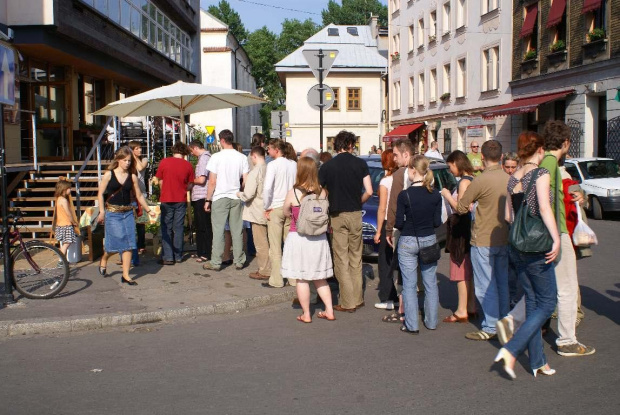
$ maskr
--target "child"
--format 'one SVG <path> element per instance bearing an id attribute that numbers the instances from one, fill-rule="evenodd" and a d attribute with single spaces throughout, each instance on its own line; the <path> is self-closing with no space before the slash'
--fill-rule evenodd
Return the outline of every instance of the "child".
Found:
<path id="1" fill-rule="evenodd" d="M 60 244 L 60 251 L 66 256 L 67 251 L 70 244 L 76 241 L 79 230 L 77 219 L 71 196 L 71 183 L 67 181 L 63 178 L 59 178 L 55 190 L 55 207 L 52 227 L 53 227 L 56 239 Z"/>

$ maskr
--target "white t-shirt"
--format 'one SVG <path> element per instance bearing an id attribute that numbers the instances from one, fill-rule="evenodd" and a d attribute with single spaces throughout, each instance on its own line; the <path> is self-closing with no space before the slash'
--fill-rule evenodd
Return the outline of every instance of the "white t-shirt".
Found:
<path id="1" fill-rule="evenodd" d="M 292 189 L 295 183 L 297 168 L 297 163 L 284 157 L 280 157 L 268 163 L 264 182 L 263 197 L 263 202 L 265 210 L 278 208 L 283 206 L 287 195 L 288 191 Z"/>
<path id="2" fill-rule="evenodd" d="M 240 189 L 241 182 L 243 174 L 247 174 L 249 170 L 247 159 L 245 155 L 233 149 L 224 149 L 212 155 L 207 165 L 207 170 L 212 173 L 216 174 L 216 185 L 214 193 L 212 197 L 212 202 L 222 198 L 238 199 L 236 194 Z"/>
<path id="3" fill-rule="evenodd" d="M 389 175 L 391 176 L 383 177 L 378 185 L 387 188 L 387 201 L 389 201 L 393 180 L 393 176 Z M 386 211 L 384 220 L 387 220 L 387 214 L 388 210 L 386 204 Z"/>
<path id="4" fill-rule="evenodd" d="M 429 157 L 443 160 L 443 156 L 442 155 L 438 150 L 428 150 L 424 155 L 427 157 Z"/>

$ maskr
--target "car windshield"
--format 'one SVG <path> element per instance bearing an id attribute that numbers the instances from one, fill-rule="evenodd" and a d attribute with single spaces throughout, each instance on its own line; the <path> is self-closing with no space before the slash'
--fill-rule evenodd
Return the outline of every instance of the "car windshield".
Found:
<path id="1" fill-rule="evenodd" d="M 372 184 L 373 192 L 374 195 L 378 195 L 378 190 L 379 184 L 381 180 L 384 176 L 385 172 L 382 168 L 372 167 L 369 166 L 369 170 Z"/>
<path id="2" fill-rule="evenodd" d="M 620 177 L 620 173 L 619 166 L 614 160 L 595 160 L 589 161 L 579 162 L 579 166 L 583 174 L 585 179 L 615 178 Z"/>

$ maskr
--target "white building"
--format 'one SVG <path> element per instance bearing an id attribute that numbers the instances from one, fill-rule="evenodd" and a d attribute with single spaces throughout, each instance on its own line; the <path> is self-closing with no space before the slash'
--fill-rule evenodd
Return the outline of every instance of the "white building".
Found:
<path id="1" fill-rule="evenodd" d="M 230 31 L 228 26 L 212 15 L 201 9 L 200 13 L 201 31 L 200 37 L 201 59 L 201 78 L 203 84 L 246 91 L 257 94 L 256 83 L 251 74 L 251 63 L 247 54 L 242 46 Z M 260 126 L 261 122 L 259 113 L 260 105 L 255 105 L 248 107 L 210 111 L 190 115 L 191 122 L 199 128 L 214 126 L 216 133 L 224 129 L 233 131 L 236 141 L 241 143 L 245 149 L 250 146 L 252 133 L 251 126 Z"/>
<path id="2" fill-rule="evenodd" d="M 385 139 L 408 137 L 420 145 L 438 141 L 440 151 L 446 154 L 456 149 L 467 151 L 472 140 L 483 141 L 494 139 L 501 141 L 505 149 L 511 148 L 510 117 L 499 119 L 482 119 L 481 114 L 485 109 L 511 102 L 510 88 L 512 53 L 512 0 L 389 0 L 390 64 L 389 68 L 390 122 L 394 129 Z"/>
<path id="3" fill-rule="evenodd" d="M 377 37 L 370 26 L 339 26 L 331 24 L 304 42 L 304 45 L 275 65 L 277 72 L 286 91 L 286 108 L 289 113 L 289 127 L 292 133 L 290 141 L 298 151 L 311 147 L 320 148 L 319 111 L 311 107 L 307 100 L 308 90 L 318 83 L 303 55 L 303 50 L 337 50 L 338 54 L 324 83 L 334 90 L 334 105 L 324 113 L 324 151 L 333 151 L 333 139 L 340 130 L 352 131 L 358 138 L 357 152 L 365 154 L 374 145 L 380 145 L 384 130 L 382 122 L 382 112 L 385 108 L 385 81 L 387 59 L 379 53 Z"/>

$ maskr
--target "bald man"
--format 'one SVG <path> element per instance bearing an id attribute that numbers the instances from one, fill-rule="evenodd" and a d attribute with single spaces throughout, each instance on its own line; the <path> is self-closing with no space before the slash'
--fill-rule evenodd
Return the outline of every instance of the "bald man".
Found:
<path id="1" fill-rule="evenodd" d="M 470 146 L 471 152 L 467 154 L 467 156 L 471 163 L 474 169 L 474 175 L 477 176 L 481 174 L 484 170 L 484 165 L 482 161 L 482 157 L 480 151 L 480 144 L 476 141 L 472 141 Z"/>

